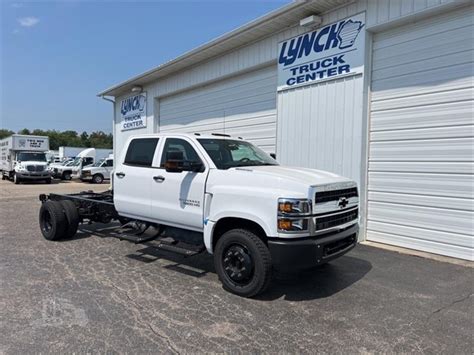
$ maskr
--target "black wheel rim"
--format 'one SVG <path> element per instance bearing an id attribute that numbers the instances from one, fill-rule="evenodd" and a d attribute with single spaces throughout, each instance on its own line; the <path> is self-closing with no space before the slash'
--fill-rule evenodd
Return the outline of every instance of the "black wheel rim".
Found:
<path id="1" fill-rule="evenodd" d="M 42 221 L 42 228 L 45 233 L 49 233 L 51 231 L 52 227 L 52 221 L 51 214 L 47 210 L 43 212 Z"/>
<path id="2" fill-rule="evenodd" d="M 223 254 L 222 264 L 223 264 L 224 271 L 229 279 L 235 283 L 241 285 L 249 284 L 248 283 L 252 278 L 254 269 L 254 265 L 252 257 L 250 253 L 246 247 L 240 244 L 232 244 L 227 248 Z"/>

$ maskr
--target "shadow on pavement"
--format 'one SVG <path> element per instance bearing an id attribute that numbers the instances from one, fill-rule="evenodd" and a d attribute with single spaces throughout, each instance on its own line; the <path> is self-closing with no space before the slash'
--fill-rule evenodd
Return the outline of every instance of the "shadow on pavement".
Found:
<path id="1" fill-rule="evenodd" d="M 327 298 L 349 287 L 363 278 L 372 268 L 372 264 L 366 260 L 354 257 L 350 253 L 327 264 L 307 270 L 296 272 L 278 271 L 274 270 L 272 282 L 266 292 L 255 298 L 262 301 L 269 301 L 281 298 L 290 301 L 300 301 Z M 215 273 L 212 256 L 204 252 L 195 256 L 187 257 L 158 249 L 152 245 L 156 242 L 152 241 L 137 246 L 142 247 L 131 254 L 126 255 L 127 258 L 145 263 L 150 263 L 162 259 L 173 263 L 162 266 L 163 268 L 196 278 L 200 278 L 209 273 Z M 103 238 L 112 237 L 119 224 L 107 225 L 94 224 L 90 226 L 83 226 L 72 240 L 82 239 L 93 235 Z"/>

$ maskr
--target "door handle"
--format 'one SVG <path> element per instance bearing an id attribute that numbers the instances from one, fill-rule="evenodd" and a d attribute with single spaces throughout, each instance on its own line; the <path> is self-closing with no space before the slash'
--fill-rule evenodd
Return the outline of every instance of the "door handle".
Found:
<path id="1" fill-rule="evenodd" d="M 122 178 L 125 176 L 125 173 L 121 172 L 117 172 L 116 175 L 117 177 Z"/>
<path id="2" fill-rule="evenodd" d="M 160 175 L 161 176 L 154 176 L 153 179 L 158 182 L 163 182 L 165 179 L 165 177 L 164 177 Z"/>

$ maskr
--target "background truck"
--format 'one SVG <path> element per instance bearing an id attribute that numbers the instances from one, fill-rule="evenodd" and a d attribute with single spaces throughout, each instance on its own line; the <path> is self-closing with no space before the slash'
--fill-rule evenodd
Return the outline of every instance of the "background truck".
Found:
<path id="1" fill-rule="evenodd" d="M 86 182 L 86 181 L 94 183 L 101 184 L 105 180 L 110 180 L 111 174 L 113 170 L 113 154 L 107 158 L 97 161 L 93 164 L 82 169 L 82 172 L 80 177 L 81 181 Z"/>
<path id="2" fill-rule="evenodd" d="M 80 178 L 83 168 L 90 165 L 94 164 L 95 162 L 105 158 L 113 152 L 111 150 L 107 150 L 91 148 L 87 148 L 80 151 L 74 159 L 73 163 L 65 165 L 55 165 L 51 167 L 52 174 L 54 178 L 58 178 L 64 180 L 70 180 L 73 178 Z"/>
<path id="3" fill-rule="evenodd" d="M 70 195 L 46 194 L 39 195 L 42 202 L 39 218 L 42 235 L 49 240 L 71 237 L 76 233 L 79 223 L 106 222 L 116 219 L 123 225 L 114 234 L 121 239 L 180 254 L 188 257 L 204 251 L 213 254 L 216 272 L 226 289 L 241 296 L 252 297 L 264 291 L 270 282 L 272 269 L 308 268 L 328 262 L 345 254 L 356 245 L 358 233 L 358 192 L 355 182 L 332 173 L 317 170 L 280 166 L 277 161 L 249 142 L 223 135 L 179 134 L 156 134 L 130 137 L 115 164 L 113 189 L 101 194 L 89 192 Z"/>
<path id="4" fill-rule="evenodd" d="M 25 181 L 44 181 L 47 183 L 51 183 L 51 175 L 47 167 L 47 162 L 46 153 L 49 149 L 49 137 L 43 136 L 19 135 L 15 134 L 11 136 L 0 140 L 0 168 L 2 180 L 9 179 L 13 180 L 15 184 Z"/>
<path id="5" fill-rule="evenodd" d="M 60 160 L 63 160 L 71 158 L 76 158 L 79 154 L 80 153 L 86 149 L 87 148 L 81 147 L 76 147 L 62 146 L 60 147 L 59 148 L 58 153 Z M 113 149 L 93 148 L 95 149 L 96 159 L 99 160 L 105 158 L 111 154 L 112 150 Z"/>

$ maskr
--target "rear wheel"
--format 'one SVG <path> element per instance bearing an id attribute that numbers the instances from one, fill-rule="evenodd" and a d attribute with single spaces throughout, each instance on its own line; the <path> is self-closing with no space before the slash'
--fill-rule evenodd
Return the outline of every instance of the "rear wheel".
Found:
<path id="1" fill-rule="evenodd" d="M 226 232 L 218 241 L 215 249 L 214 260 L 215 268 L 224 288 L 235 294 L 245 297 L 252 297 L 264 291 L 269 285 L 271 278 L 271 258 L 270 253 L 267 247 L 259 237 L 252 232 L 244 229 L 236 229 Z"/>
<path id="2" fill-rule="evenodd" d="M 39 222 L 41 231 L 45 239 L 54 241 L 65 237 L 65 234 L 68 227 L 68 223 L 62 206 L 60 202 L 56 201 L 45 201 L 41 206 L 39 216 Z"/>
<path id="3" fill-rule="evenodd" d="M 68 225 L 66 230 L 65 235 L 66 238 L 70 238 L 74 236 L 76 234 L 78 227 L 80 219 L 77 209 L 73 201 L 68 200 L 67 200 L 60 201 L 60 205 L 61 204 L 65 214 L 67 222 Z"/>
<path id="4" fill-rule="evenodd" d="M 99 184 L 101 184 L 103 182 L 104 178 L 101 174 L 95 174 L 92 179 L 94 183 Z"/>
<path id="5" fill-rule="evenodd" d="M 64 172 L 62 175 L 62 179 L 65 180 L 71 180 L 72 176 L 71 178 L 71 173 L 69 172 Z"/>

